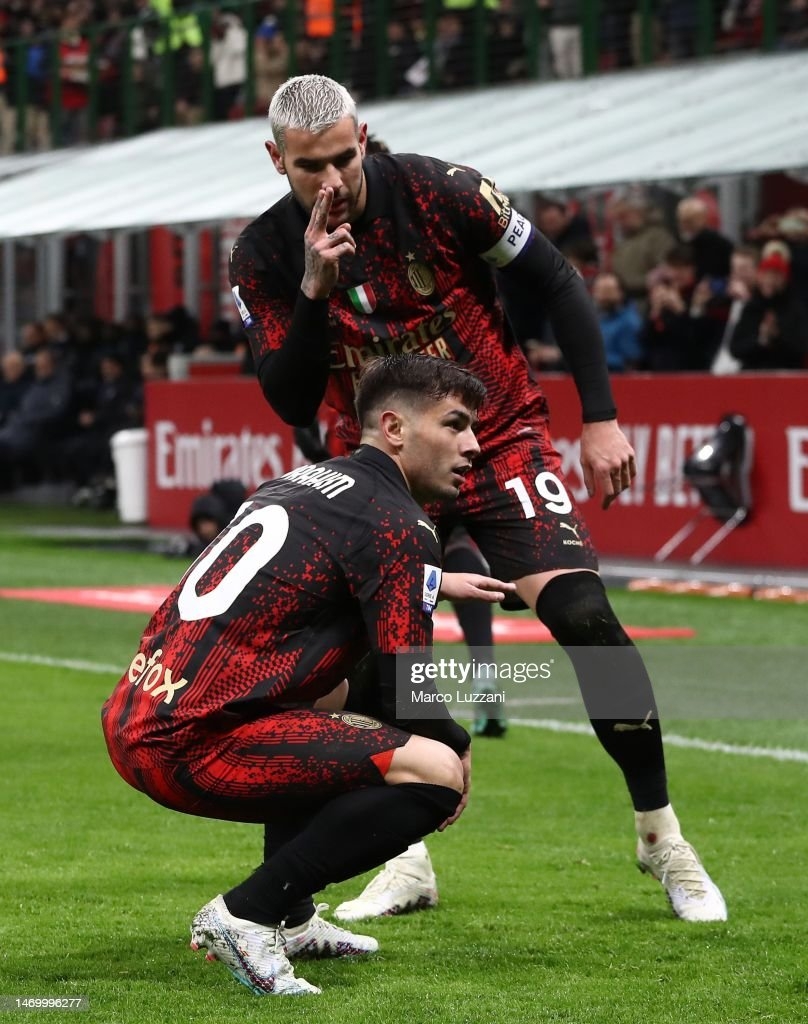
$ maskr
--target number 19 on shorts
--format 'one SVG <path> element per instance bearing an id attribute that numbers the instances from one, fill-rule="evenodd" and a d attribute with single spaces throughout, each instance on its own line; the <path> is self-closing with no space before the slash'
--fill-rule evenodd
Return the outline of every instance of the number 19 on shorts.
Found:
<path id="1" fill-rule="evenodd" d="M 541 504 L 549 511 L 560 515 L 567 514 L 572 510 L 572 502 L 561 480 L 554 473 L 547 471 L 542 471 L 536 475 L 533 485 L 537 496 Z M 518 476 L 505 482 L 504 488 L 513 490 L 519 500 L 526 518 L 530 519 L 538 515 L 535 502 L 522 478 Z"/>

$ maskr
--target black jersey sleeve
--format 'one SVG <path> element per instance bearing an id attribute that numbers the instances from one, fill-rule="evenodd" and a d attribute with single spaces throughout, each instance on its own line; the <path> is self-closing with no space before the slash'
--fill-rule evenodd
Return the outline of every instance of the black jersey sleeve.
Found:
<path id="1" fill-rule="evenodd" d="M 468 747 L 468 735 L 441 706 L 437 713 L 441 717 L 425 720 L 398 718 L 396 696 L 396 653 L 403 649 L 431 649 L 433 636 L 432 612 L 437 599 L 441 578 L 439 546 L 427 517 L 413 522 L 412 513 L 405 510 L 382 515 L 371 527 L 365 527 L 361 540 L 349 542 L 351 568 L 347 575 L 350 589 L 359 602 L 367 630 L 378 690 L 375 703 L 383 720 L 410 732 L 439 740 L 461 753 Z"/>
<path id="2" fill-rule="evenodd" d="M 269 404 L 285 423 L 295 426 L 306 426 L 315 418 L 327 385 L 330 355 L 327 300 L 312 300 L 304 295 L 297 284 L 291 284 L 281 262 L 261 253 L 248 235 L 242 235 L 232 250 L 230 260 L 230 282 L 234 297 L 251 349 L 260 385 Z"/>
<path id="3" fill-rule="evenodd" d="M 582 279 L 557 249 L 539 232 L 534 230 L 532 237 L 516 258 L 500 270 L 529 295 L 534 296 L 550 319 L 557 342 L 570 368 L 581 401 L 583 422 L 615 419 L 617 413 L 609 379 L 603 341 L 594 306 Z"/>
<path id="4" fill-rule="evenodd" d="M 593 304 L 582 279 L 557 249 L 511 203 L 510 199 L 496 187 L 495 183 L 471 168 L 444 164 L 439 161 L 430 161 L 428 166 L 450 212 L 452 229 L 464 245 L 513 280 L 551 321 L 557 341 L 570 367 L 581 401 L 584 422 L 615 419 L 616 411 L 607 370 L 603 340 Z"/>

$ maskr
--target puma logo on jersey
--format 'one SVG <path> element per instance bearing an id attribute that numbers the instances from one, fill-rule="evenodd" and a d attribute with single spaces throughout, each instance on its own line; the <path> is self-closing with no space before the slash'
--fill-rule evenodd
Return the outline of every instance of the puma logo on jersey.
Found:
<path id="1" fill-rule="evenodd" d="M 561 543 L 565 546 L 576 546 L 583 547 L 583 542 L 580 538 L 577 526 L 563 522 L 561 522 L 560 527 L 570 532 L 574 535 L 575 539 L 564 539 Z"/>
<path id="2" fill-rule="evenodd" d="M 433 535 L 436 542 L 440 542 L 439 541 L 437 530 L 435 526 L 421 519 L 417 520 L 417 524 L 422 526 L 429 531 Z"/>

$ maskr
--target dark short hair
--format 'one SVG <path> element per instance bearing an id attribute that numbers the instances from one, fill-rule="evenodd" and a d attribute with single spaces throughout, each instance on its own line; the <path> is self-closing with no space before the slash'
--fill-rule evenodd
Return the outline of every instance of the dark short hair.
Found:
<path id="1" fill-rule="evenodd" d="M 436 357 L 411 353 L 377 358 L 369 362 L 362 372 L 356 393 L 355 406 L 360 426 L 364 427 L 372 411 L 387 403 L 395 396 L 405 397 L 411 404 L 424 405 L 439 402 L 449 396 L 457 396 L 469 410 L 477 412 L 486 397 L 486 387 L 475 375 L 452 362 Z"/>
<path id="2" fill-rule="evenodd" d="M 688 244 L 675 244 L 668 252 L 665 257 L 665 261 L 669 266 L 678 267 L 695 266 L 697 261 L 693 247 Z"/>

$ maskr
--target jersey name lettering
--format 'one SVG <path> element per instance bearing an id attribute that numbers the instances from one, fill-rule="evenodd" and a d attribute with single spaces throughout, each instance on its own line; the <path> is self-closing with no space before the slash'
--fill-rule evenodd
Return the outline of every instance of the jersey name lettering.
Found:
<path id="1" fill-rule="evenodd" d="M 355 479 L 346 474 L 319 466 L 303 466 L 284 475 L 283 479 L 291 480 L 297 483 L 314 488 L 330 500 L 354 486 Z"/>

